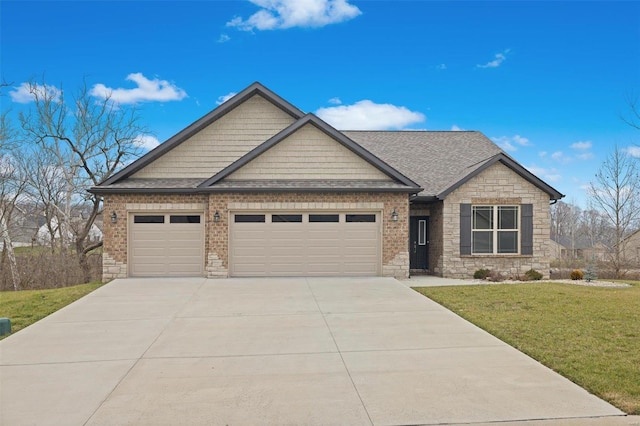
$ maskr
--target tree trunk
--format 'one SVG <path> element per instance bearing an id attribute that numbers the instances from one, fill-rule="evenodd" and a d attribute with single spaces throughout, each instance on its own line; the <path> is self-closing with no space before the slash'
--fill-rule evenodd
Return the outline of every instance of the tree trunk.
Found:
<path id="1" fill-rule="evenodd" d="M 8 231 L 8 227 L 4 217 L 0 217 L 0 234 L 8 257 L 9 263 L 9 267 L 14 291 L 18 291 L 20 284 L 20 278 L 18 273 L 17 264 L 15 253 L 13 249 L 12 242 Z"/>

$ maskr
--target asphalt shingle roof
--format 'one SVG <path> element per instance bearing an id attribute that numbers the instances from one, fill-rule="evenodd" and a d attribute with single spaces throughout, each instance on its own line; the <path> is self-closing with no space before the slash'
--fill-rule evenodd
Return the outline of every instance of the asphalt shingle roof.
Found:
<path id="1" fill-rule="evenodd" d="M 441 193 L 481 166 L 488 160 L 496 155 L 504 152 L 496 145 L 480 132 L 474 131 L 343 131 L 344 134 L 393 167 L 419 184 L 425 190 L 419 195 L 432 196 Z"/>

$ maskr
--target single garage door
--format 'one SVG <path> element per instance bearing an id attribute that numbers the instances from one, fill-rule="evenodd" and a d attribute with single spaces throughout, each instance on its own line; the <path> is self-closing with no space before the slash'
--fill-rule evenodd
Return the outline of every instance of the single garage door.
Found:
<path id="1" fill-rule="evenodd" d="M 366 276 L 381 275 L 381 255 L 380 218 L 378 213 L 265 213 L 237 213 L 232 215 L 230 238 L 230 276 Z"/>
<path id="2" fill-rule="evenodd" d="M 203 215 L 199 213 L 138 213 L 130 215 L 130 233 L 129 237 L 130 259 L 130 276 L 202 276 L 204 271 L 204 232 Z"/>

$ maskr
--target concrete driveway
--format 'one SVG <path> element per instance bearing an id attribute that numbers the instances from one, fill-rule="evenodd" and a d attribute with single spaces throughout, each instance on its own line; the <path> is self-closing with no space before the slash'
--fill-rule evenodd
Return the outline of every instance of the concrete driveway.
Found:
<path id="1" fill-rule="evenodd" d="M 138 279 L 116 280 L 62 310 L 0 342 L 0 425 L 176 425 L 301 424 L 397 425 L 509 422 L 552 419 L 552 423 L 580 424 L 601 417 L 612 425 L 623 419 L 622 412 L 397 281 L 389 278 L 295 278 L 287 279 Z"/>

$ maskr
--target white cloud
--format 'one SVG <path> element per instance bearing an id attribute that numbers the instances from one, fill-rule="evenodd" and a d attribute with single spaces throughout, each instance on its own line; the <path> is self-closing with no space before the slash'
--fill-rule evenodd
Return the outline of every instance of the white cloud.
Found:
<path id="1" fill-rule="evenodd" d="M 224 103 L 230 99 L 238 93 L 235 92 L 231 92 L 227 94 L 222 96 L 219 96 L 216 102 L 217 105 L 220 105 Z"/>
<path id="2" fill-rule="evenodd" d="M 590 152 L 585 152 L 587 153 L 578 154 L 576 157 L 581 160 L 589 160 L 594 158 L 594 154 Z"/>
<path id="3" fill-rule="evenodd" d="M 412 124 L 423 122 L 426 118 L 423 113 L 411 111 L 407 108 L 403 106 L 397 106 L 390 104 L 377 104 L 369 100 L 363 100 L 351 105 L 343 105 L 332 107 L 320 108 L 315 112 L 319 117 L 338 129 L 345 130 L 372 130 L 401 129 Z"/>
<path id="4" fill-rule="evenodd" d="M 578 141 L 580 142 L 576 142 L 571 145 L 571 148 L 577 150 L 586 150 L 591 148 L 592 146 L 592 142 L 590 141 Z"/>
<path id="5" fill-rule="evenodd" d="M 216 42 L 219 43 L 225 43 L 231 40 L 231 37 L 226 34 L 221 34 L 217 40 Z"/>
<path id="6" fill-rule="evenodd" d="M 561 151 L 557 151 L 551 154 L 551 159 L 552 159 L 563 164 L 567 164 L 571 162 L 571 158 L 567 156 Z"/>
<path id="7" fill-rule="evenodd" d="M 152 80 L 147 79 L 142 73 L 132 73 L 127 76 L 126 80 L 134 82 L 139 87 L 131 89 L 119 88 L 116 89 L 107 87 L 103 84 L 95 84 L 89 93 L 93 96 L 107 98 L 117 103 L 124 104 L 132 104 L 147 101 L 171 101 L 180 100 L 187 97 L 187 93 L 182 89 L 178 87 L 166 80 L 160 80 L 156 78 Z"/>
<path id="8" fill-rule="evenodd" d="M 226 23 L 227 27 L 233 27 L 243 31 L 286 29 L 296 27 L 304 27 L 317 28 L 350 20 L 358 16 L 362 13 L 359 8 L 349 3 L 349 0 L 248 0 L 262 9 L 245 20 L 241 17 L 236 17 Z"/>
<path id="9" fill-rule="evenodd" d="M 465 130 L 461 128 L 455 124 L 453 124 L 451 128 L 451 131 L 463 131 Z"/>
<path id="10" fill-rule="evenodd" d="M 529 146 L 530 144 L 528 139 L 519 135 L 515 135 L 510 137 L 509 136 L 493 137 L 491 139 L 504 150 L 513 152 L 518 150 L 518 146 Z"/>
<path id="11" fill-rule="evenodd" d="M 35 100 L 36 96 L 40 99 L 49 99 L 55 102 L 59 102 L 62 91 L 53 85 L 46 85 L 32 84 L 24 81 L 20 86 L 14 88 L 14 89 L 8 92 L 13 102 L 25 104 Z"/>
<path id="12" fill-rule="evenodd" d="M 490 61 L 485 64 L 481 64 L 475 65 L 479 68 L 496 68 L 500 66 L 507 58 L 507 56 L 506 56 L 510 51 L 510 49 L 507 49 L 502 52 L 495 54 L 494 59 Z"/>
<path id="13" fill-rule="evenodd" d="M 342 103 L 341 99 L 337 97 L 334 97 L 330 99 L 327 101 L 331 104 L 336 105 L 341 105 Z"/>
<path id="14" fill-rule="evenodd" d="M 633 147 L 628 147 L 626 150 L 627 153 L 632 156 L 638 158 L 640 158 L 640 147 L 636 146 L 631 146 Z"/>
<path id="15" fill-rule="evenodd" d="M 149 135 L 138 135 L 133 142 L 140 147 L 147 150 L 151 150 L 160 145 L 159 141 L 156 137 Z"/>
<path id="16" fill-rule="evenodd" d="M 441 70 L 446 70 L 447 68 L 446 64 L 443 63 L 438 65 L 437 64 L 436 69 Z"/>
<path id="17" fill-rule="evenodd" d="M 547 156 L 548 152 L 546 151 L 540 151 L 538 155 L 543 158 Z"/>
<path id="18" fill-rule="evenodd" d="M 534 166 L 528 166 L 527 168 L 530 172 L 546 181 L 551 182 L 556 182 L 562 179 L 561 174 L 557 170 L 552 168 L 550 169 Z"/>

